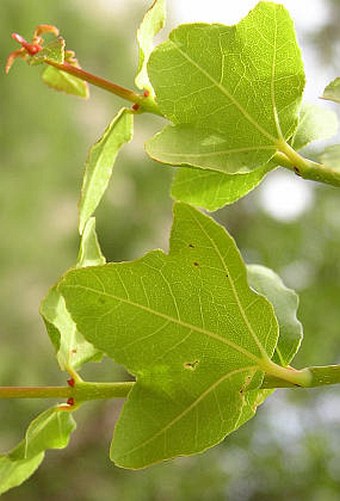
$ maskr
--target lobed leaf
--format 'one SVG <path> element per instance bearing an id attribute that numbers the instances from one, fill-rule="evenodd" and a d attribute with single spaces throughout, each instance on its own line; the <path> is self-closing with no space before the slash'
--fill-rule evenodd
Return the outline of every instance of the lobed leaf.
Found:
<path id="1" fill-rule="evenodd" d="M 150 156 L 158 161 L 175 165 L 193 166 L 232 174 L 248 172 L 266 164 L 275 153 L 280 142 L 289 140 L 294 133 L 297 126 L 304 83 L 303 65 L 291 18 L 283 6 L 268 2 L 260 2 L 240 23 L 234 26 L 195 24 L 180 26 L 170 34 L 170 39 L 156 48 L 150 56 L 148 70 L 160 110 L 174 125 L 166 127 L 146 144 Z"/>
<path id="2" fill-rule="evenodd" d="M 133 113 L 130 109 L 123 108 L 108 126 L 99 140 L 90 150 L 86 163 L 81 196 L 79 207 L 79 228 L 80 234 L 82 234 L 86 223 L 97 207 L 108 185 L 111 176 L 114 163 L 121 147 L 132 139 L 133 129 Z"/>
<path id="3" fill-rule="evenodd" d="M 25 438 L 10 452 L 6 455 L 0 455 L 0 494 L 2 494 L 10 489 L 19 485 L 32 475 L 39 466 L 44 457 L 45 450 L 50 449 L 60 449 L 67 446 L 72 432 L 74 431 L 76 425 L 70 412 L 65 410 L 60 407 L 54 407 L 47 410 L 41 414 L 31 422 L 26 432 Z"/>
<path id="4" fill-rule="evenodd" d="M 340 77 L 338 77 L 332 81 L 324 90 L 322 97 L 322 99 L 324 99 L 332 101 L 338 103 L 340 103 Z"/>
<path id="5" fill-rule="evenodd" d="M 270 269 L 260 265 L 247 265 L 247 272 L 249 283 L 257 293 L 261 294 L 269 300 L 274 308 L 279 325 L 279 337 L 273 360 L 280 365 L 286 366 L 290 363 L 297 352 L 301 344 L 303 336 L 303 330 L 302 325 L 296 316 L 299 302 L 298 296 L 293 290 L 286 287 L 279 276 Z"/>
<path id="6" fill-rule="evenodd" d="M 194 454 L 218 443 L 254 413 L 257 401 L 263 399 L 265 395 L 245 396 L 245 390 L 256 390 L 260 385 L 269 360 L 273 355 L 278 339 L 278 327 L 272 306 L 264 297 L 255 293 L 247 284 L 246 269 L 233 240 L 221 226 L 192 207 L 178 202 L 176 206 L 168 256 L 161 251 L 153 251 L 136 261 L 70 271 L 61 283 L 59 289 L 79 330 L 88 341 L 128 369 L 138 379 L 127 400 L 115 430 L 111 450 L 111 457 L 118 465 L 130 468 L 141 468 L 158 461 L 180 455 Z"/>
<path id="7" fill-rule="evenodd" d="M 146 89 L 153 93 L 153 89 L 149 80 L 147 69 L 147 64 L 151 53 L 154 47 L 153 42 L 155 36 L 160 32 L 164 25 L 166 12 L 165 5 L 165 0 L 154 0 L 154 2 L 146 13 L 140 26 L 137 32 L 137 38 L 139 49 L 139 61 L 137 73 L 135 80 L 137 87 L 141 89 Z"/>

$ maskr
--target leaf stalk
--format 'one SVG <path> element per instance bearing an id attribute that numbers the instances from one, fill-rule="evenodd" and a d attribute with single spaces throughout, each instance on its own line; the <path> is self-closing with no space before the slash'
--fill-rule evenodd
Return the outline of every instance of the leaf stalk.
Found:
<path id="1" fill-rule="evenodd" d="M 287 382 L 294 386 L 305 387 L 309 387 L 311 383 L 312 379 L 312 375 L 309 368 L 298 370 L 291 367 L 284 367 L 277 364 L 270 360 L 268 360 L 264 367 L 267 377 L 272 377 L 276 379 L 282 380 Z"/>
<path id="2" fill-rule="evenodd" d="M 149 95 L 138 94 L 132 90 L 128 89 L 103 78 L 93 74 L 66 62 L 62 63 L 58 63 L 54 61 L 46 59 L 44 62 L 49 65 L 54 67 L 61 71 L 65 72 L 74 76 L 95 86 L 103 89 L 128 101 L 136 105 L 135 111 L 148 112 L 162 116 L 162 114 L 153 98 Z"/>
<path id="3" fill-rule="evenodd" d="M 304 179 L 316 181 L 338 187 L 340 187 L 340 170 L 333 169 L 325 165 L 307 159 L 302 156 L 296 151 L 289 144 L 284 141 L 280 141 L 278 145 L 279 152 L 273 157 L 281 166 L 293 171 L 296 174 Z"/>
<path id="4" fill-rule="evenodd" d="M 308 384 L 303 385 L 295 383 L 279 377 L 277 375 L 267 374 L 264 379 L 261 387 L 262 389 L 281 388 L 301 387 L 310 388 L 340 384 L 340 365 L 331 365 L 327 366 L 316 366 L 303 369 L 304 371 L 308 371 L 310 378 Z"/>

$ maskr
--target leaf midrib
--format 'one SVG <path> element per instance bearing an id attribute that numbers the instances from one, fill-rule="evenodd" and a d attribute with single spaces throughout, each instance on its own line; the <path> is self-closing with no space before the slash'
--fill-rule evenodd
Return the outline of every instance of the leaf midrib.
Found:
<path id="1" fill-rule="evenodd" d="M 163 156 L 174 157 L 179 157 L 177 156 L 186 157 L 197 157 L 199 158 L 204 157 L 208 157 L 208 158 L 221 155 L 228 154 L 240 153 L 252 151 L 265 150 L 273 150 L 273 146 L 250 146 L 252 147 L 233 148 L 222 150 L 203 153 L 181 153 L 167 152 L 163 150 L 162 151 Z"/>
<path id="2" fill-rule="evenodd" d="M 193 409 L 213 391 L 221 384 L 226 380 L 240 373 L 255 370 L 259 368 L 256 366 L 251 366 L 237 369 L 224 375 L 201 393 L 194 401 L 179 414 L 175 417 L 166 425 L 157 432 L 143 442 L 139 444 L 135 447 L 119 457 L 121 459 L 132 454 L 150 443 L 163 434 L 174 425 L 179 421 Z"/>
<path id="3" fill-rule="evenodd" d="M 94 293 L 98 295 L 109 297 L 109 298 L 140 309 L 156 316 L 185 328 L 193 330 L 195 332 L 205 335 L 222 343 L 242 354 L 249 359 L 258 363 L 259 367 L 261 365 L 262 359 L 253 354 L 247 350 L 227 339 L 222 337 L 215 333 L 191 324 L 180 319 L 175 318 L 146 306 L 124 298 L 119 297 L 105 291 L 100 291 L 97 289 L 82 285 L 75 284 L 73 285 L 64 285 L 64 288 L 75 289 L 79 289 Z"/>
<path id="4" fill-rule="evenodd" d="M 175 47 L 182 56 L 198 70 L 209 79 L 224 96 L 227 97 L 240 112 L 248 122 L 252 125 L 275 146 L 278 138 L 274 137 L 257 122 L 246 110 L 234 97 L 231 93 L 212 76 L 183 50 L 180 47 L 174 40 L 168 41 Z"/>

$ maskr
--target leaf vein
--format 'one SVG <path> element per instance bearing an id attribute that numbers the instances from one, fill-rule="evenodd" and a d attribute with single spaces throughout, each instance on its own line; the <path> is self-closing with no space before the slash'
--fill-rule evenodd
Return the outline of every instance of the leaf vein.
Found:
<path id="1" fill-rule="evenodd" d="M 175 318 L 163 313 L 157 311 L 144 305 L 113 295 L 113 294 L 97 290 L 87 286 L 74 284 L 76 285 L 64 285 L 65 288 L 81 289 L 108 297 L 116 301 L 119 301 L 133 307 L 139 308 L 149 313 L 179 325 L 184 328 L 191 329 L 195 332 L 201 333 L 226 345 L 238 352 L 241 353 L 250 360 L 257 362 L 260 366 L 261 362 L 261 359 L 244 348 L 229 340 L 215 333 Z"/>
<path id="2" fill-rule="evenodd" d="M 184 417 L 191 411 L 196 408 L 198 404 L 212 392 L 216 390 L 220 384 L 238 374 L 249 371 L 257 369 L 259 367 L 249 367 L 237 369 L 229 373 L 224 375 L 205 390 L 187 407 L 179 414 L 175 417 L 165 426 L 157 432 L 143 442 L 127 452 L 120 457 L 122 458 L 133 453 L 147 445 L 163 434 L 164 434 L 174 425 Z"/>
<path id="3" fill-rule="evenodd" d="M 213 82 L 217 89 L 232 102 L 235 107 L 237 108 L 247 121 L 251 123 L 259 132 L 273 143 L 274 143 L 278 140 L 273 136 L 258 123 L 247 111 L 235 98 L 231 93 L 212 76 L 202 67 L 185 52 L 181 49 L 179 45 L 172 40 L 171 42 L 178 51 L 185 59 L 202 73 L 208 79 Z"/>

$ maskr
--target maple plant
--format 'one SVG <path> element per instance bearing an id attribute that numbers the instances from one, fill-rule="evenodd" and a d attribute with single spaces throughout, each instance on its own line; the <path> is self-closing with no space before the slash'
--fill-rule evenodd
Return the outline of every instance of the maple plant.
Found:
<path id="1" fill-rule="evenodd" d="M 135 469 L 178 456 L 195 454 L 215 445 L 254 416 L 257 408 L 276 388 L 306 388 L 340 383 L 340 366 L 293 368 L 291 363 L 301 344 L 303 329 L 297 318 L 298 296 L 286 287 L 274 271 L 259 265 L 245 265 L 235 242 L 226 230 L 198 207 L 212 211 L 238 200 L 252 190 L 274 169 L 284 168 L 305 179 L 340 187 L 340 145 L 331 146 L 319 155 L 319 161 L 311 160 L 297 152 L 314 140 L 335 135 L 337 127 L 336 116 L 329 110 L 302 102 L 305 79 L 301 55 L 291 18 L 283 6 L 262 1 L 236 26 L 197 23 L 180 26 L 171 33 L 167 41 L 154 48 L 153 39 L 164 25 L 165 0 L 155 0 L 138 29 L 139 65 L 135 83 L 140 92 L 127 89 L 83 70 L 55 26 L 39 25 L 30 43 L 17 33 L 12 36 L 22 46 L 8 56 L 7 71 L 18 57 L 33 65 L 44 66 L 43 81 L 55 89 L 88 98 L 88 82 L 131 102 L 132 106 L 119 111 L 88 155 L 79 205 L 80 250 L 75 265 L 48 292 L 41 305 L 41 312 L 61 370 L 68 373 L 67 385 L 59 387 L 0 387 L 0 398 L 53 398 L 66 400 L 40 414 L 29 426 L 22 442 L 7 454 L 0 456 L 0 494 L 20 484 L 34 472 L 43 459 L 45 450 L 66 447 L 75 428 L 73 413 L 89 400 L 122 397 L 126 400 L 115 428 L 110 453 L 111 458 L 118 466 Z M 174 207 L 169 253 L 155 250 L 132 262 L 106 263 L 96 234 L 94 213 L 108 185 L 120 147 L 132 140 L 135 115 L 153 113 L 163 117 L 169 123 L 146 144 L 147 154 L 158 162 L 177 167 L 171 191 Z M 105 356 L 124 366 L 131 376 L 128 380 L 109 383 L 84 381 L 80 374 L 82 365 Z M 323 98 L 340 103 L 340 81 L 338 77 L 325 90 Z"/>

